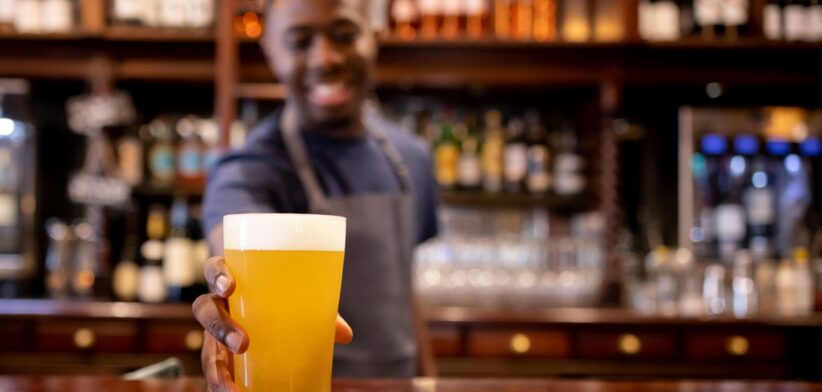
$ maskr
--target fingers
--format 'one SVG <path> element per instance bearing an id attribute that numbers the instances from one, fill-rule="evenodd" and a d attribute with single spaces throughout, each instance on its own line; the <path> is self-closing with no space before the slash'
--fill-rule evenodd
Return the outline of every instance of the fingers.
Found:
<path id="1" fill-rule="evenodd" d="M 235 281 L 226 267 L 224 257 L 212 257 L 207 260 L 204 265 L 204 275 L 211 291 L 212 292 L 217 294 L 224 298 L 226 298 L 232 294 L 235 288 Z"/>
<path id="2" fill-rule="evenodd" d="M 221 344 L 210 335 L 206 334 L 201 356 L 202 369 L 206 380 L 208 392 L 242 392 L 233 382 L 229 368 L 230 358 L 229 354 Z"/>
<path id="3" fill-rule="evenodd" d="M 248 340 L 247 335 L 240 325 L 231 319 L 226 309 L 225 300 L 221 298 L 216 294 L 205 294 L 197 298 L 194 302 L 192 308 L 195 317 L 205 330 L 219 342 L 226 346 L 233 352 L 237 354 L 244 353 L 248 346 Z"/>
<path id="4" fill-rule="evenodd" d="M 337 317 L 335 332 L 335 342 L 339 344 L 346 344 L 350 343 L 353 339 L 353 331 L 347 322 L 338 314 Z"/>

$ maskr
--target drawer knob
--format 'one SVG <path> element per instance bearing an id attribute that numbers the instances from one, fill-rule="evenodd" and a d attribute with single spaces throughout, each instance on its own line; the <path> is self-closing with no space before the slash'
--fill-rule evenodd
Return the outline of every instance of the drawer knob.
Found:
<path id="1" fill-rule="evenodd" d="M 642 348 L 642 342 L 636 335 L 632 334 L 625 334 L 620 336 L 618 340 L 618 346 L 619 350 L 622 354 L 631 356 L 636 355 L 640 353 Z"/>
<path id="2" fill-rule="evenodd" d="M 199 350 L 203 347 L 204 337 L 202 330 L 191 330 L 186 334 L 185 339 L 185 345 L 188 350 L 195 351 Z"/>
<path id="3" fill-rule="evenodd" d="M 531 339 L 525 334 L 520 333 L 513 336 L 510 341 L 510 349 L 512 353 L 519 355 L 527 354 L 531 348 Z"/>
<path id="4" fill-rule="evenodd" d="M 726 349 L 728 353 L 733 356 L 745 356 L 749 352 L 750 344 L 747 338 L 741 336 L 735 335 L 728 338 L 726 342 Z"/>
<path id="5" fill-rule="evenodd" d="M 76 348 L 81 349 L 89 349 L 93 347 L 96 341 L 96 335 L 91 329 L 87 328 L 81 328 L 76 331 L 73 336 L 73 341 Z"/>

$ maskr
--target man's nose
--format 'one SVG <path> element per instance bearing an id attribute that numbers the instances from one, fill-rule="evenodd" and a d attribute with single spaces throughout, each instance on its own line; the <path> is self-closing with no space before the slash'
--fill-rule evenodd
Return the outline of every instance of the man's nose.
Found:
<path id="1" fill-rule="evenodd" d="M 330 70 L 342 64 L 344 58 L 343 54 L 338 51 L 328 38 L 322 35 L 318 35 L 313 41 L 309 51 L 308 62 L 310 68 L 318 70 Z"/>

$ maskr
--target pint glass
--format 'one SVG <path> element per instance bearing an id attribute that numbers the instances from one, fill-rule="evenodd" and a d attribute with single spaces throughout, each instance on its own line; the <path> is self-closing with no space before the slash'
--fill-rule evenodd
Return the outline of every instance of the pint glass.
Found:
<path id="1" fill-rule="evenodd" d="M 338 307 L 342 276 L 346 227 L 346 218 L 330 216 L 297 214 L 241 214 L 224 216 L 224 247 L 227 266 L 236 282 L 236 289 L 229 299 L 230 316 L 239 322 L 248 333 L 250 342 L 246 353 L 234 357 L 234 382 L 245 391 L 258 391 L 329 392 L 330 388 L 336 315 Z"/>

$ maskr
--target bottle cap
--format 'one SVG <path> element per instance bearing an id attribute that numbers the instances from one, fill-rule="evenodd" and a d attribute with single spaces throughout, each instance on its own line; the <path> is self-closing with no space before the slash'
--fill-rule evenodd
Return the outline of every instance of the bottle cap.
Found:
<path id="1" fill-rule="evenodd" d="M 717 134 L 706 134 L 701 140 L 701 148 L 704 153 L 710 155 L 720 155 L 724 154 L 727 150 L 727 143 L 726 139 L 722 136 Z"/>

